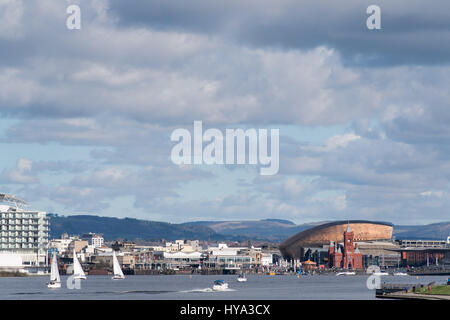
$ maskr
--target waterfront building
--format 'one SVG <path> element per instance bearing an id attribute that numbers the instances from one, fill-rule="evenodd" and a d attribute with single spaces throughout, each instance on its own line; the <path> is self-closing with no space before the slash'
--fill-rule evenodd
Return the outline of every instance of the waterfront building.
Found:
<path id="1" fill-rule="evenodd" d="M 266 267 L 270 266 L 274 263 L 273 258 L 273 254 L 271 253 L 262 253 L 261 261 L 261 265 Z"/>
<path id="2" fill-rule="evenodd" d="M 153 251 L 152 249 L 147 247 L 142 246 L 139 248 L 135 248 L 134 256 L 135 258 L 135 268 L 140 269 L 152 269 L 152 265 L 154 258 Z"/>
<path id="3" fill-rule="evenodd" d="M 11 265 L 12 261 L 16 264 L 20 264 L 29 270 L 36 270 L 40 267 L 45 267 L 47 263 L 47 254 L 49 231 L 49 221 L 46 212 L 31 210 L 25 210 L 26 202 L 12 195 L 4 194 L 0 194 L 0 224 L 1 228 L 0 233 L 0 253 L 4 259 L 0 259 L 0 268 L 2 261 L 6 265 Z"/>
<path id="4" fill-rule="evenodd" d="M 68 250 L 71 254 L 75 249 L 75 252 L 79 253 L 82 252 L 83 249 L 89 245 L 89 242 L 86 240 L 75 239 L 70 242 Z"/>
<path id="5" fill-rule="evenodd" d="M 329 260 L 328 256 L 329 246 L 324 246 L 322 247 L 312 247 L 304 248 L 303 253 L 304 251 L 304 254 L 302 258 L 303 261 L 308 260 L 314 261 L 316 264 L 321 265 L 328 265 L 328 260 Z M 335 245 L 333 241 L 329 243 L 333 243 L 333 245 Z"/>
<path id="6" fill-rule="evenodd" d="M 129 252 L 116 252 L 116 256 L 118 260 L 118 261 L 122 268 L 131 269 L 135 268 L 135 256 L 133 253 Z M 113 253 L 112 251 L 110 252 L 104 252 L 98 253 L 95 257 L 92 262 L 95 263 L 100 263 L 105 264 L 111 267 L 113 266 Z"/>
<path id="7" fill-rule="evenodd" d="M 371 265 L 377 265 L 383 268 L 386 267 L 399 267 L 401 263 L 400 254 L 396 250 L 400 247 L 397 243 L 390 241 L 378 241 L 366 242 L 357 242 L 359 251 L 363 254 L 363 266 L 367 267 Z"/>
<path id="8" fill-rule="evenodd" d="M 131 241 L 125 241 L 117 240 L 112 246 L 112 248 L 116 251 L 133 251 L 136 246 L 136 243 Z"/>
<path id="9" fill-rule="evenodd" d="M 410 267 L 412 266 L 417 267 L 428 266 L 426 267 L 435 266 L 450 266 L 450 248 L 447 247 L 433 248 L 407 247 L 409 248 L 402 248 L 398 249 L 401 255 L 401 266 L 406 267 Z"/>
<path id="10" fill-rule="evenodd" d="M 188 253 L 179 251 L 181 252 L 164 252 L 163 255 L 164 259 L 168 265 L 169 269 L 180 270 L 190 268 L 198 268 L 202 266 L 203 259 L 207 256 L 201 252 L 190 252 Z"/>
<path id="11" fill-rule="evenodd" d="M 223 243 L 219 243 L 217 247 L 210 247 L 207 249 L 208 255 L 208 259 L 204 262 L 206 266 L 224 270 L 225 272 L 232 271 L 257 268 L 261 266 L 262 258 L 262 252 L 261 248 L 250 247 L 229 247 Z"/>
<path id="12" fill-rule="evenodd" d="M 57 254 L 64 254 L 69 250 L 69 246 L 70 244 L 73 240 L 73 238 L 63 238 L 59 239 L 54 239 L 50 240 L 49 244 L 49 248 L 54 249 L 59 253 Z"/>
<path id="13" fill-rule="evenodd" d="M 180 252 L 178 251 L 187 252 L 192 252 L 201 251 L 202 247 L 199 245 L 199 241 L 197 240 L 177 240 L 174 242 L 166 242 L 164 248 L 160 251 L 171 252 Z"/>
<path id="14" fill-rule="evenodd" d="M 343 235 L 344 242 L 343 245 L 339 244 L 337 241 L 330 243 L 328 257 L 329 255 L 329 267 L 332 268 L 357 269 L 363 269 L 363 260 L 362 255 L 358 248 L 356 243 L 354 243 L 354 234 L 351 229 L 349 224 L 346 230 Z"/>
<path id="15" fill-rule="evenodd" d="M 406 240 L 398 240 L 400 247 L 405 248 L 409 247 L 410 248 L 441 248 L 446 246 L 447 242 L 444 240 L 408 240 L 404 239 Z M 448 238 L 447 241 L 449 240 Z"/>

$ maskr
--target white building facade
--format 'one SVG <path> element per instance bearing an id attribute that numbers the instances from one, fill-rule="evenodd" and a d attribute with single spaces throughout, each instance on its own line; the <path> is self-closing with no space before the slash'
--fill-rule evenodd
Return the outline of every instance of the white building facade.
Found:
<path id="1" fill-rule="evenodd" d="M 3 260 L 4 262 L 4 267 L 8 267 L 7 264 L 10 264 L 11 259 L 7 258 L 9 254 L 9 258 L 16 257 L 12 260 L 18 262 L 20 257 L 23 267 L 34 267 L 45 266 L 47 263 L 47 255 L 49 232 L 49 220 L 45 212 L 24 210 L 21 205 L 25 205 L 25 202 L 11 195 L 0 194 L 0 202 L 10 204 L 0 204 L 0 253 L 2 256 L 0 263 L 0 268 Z"/>

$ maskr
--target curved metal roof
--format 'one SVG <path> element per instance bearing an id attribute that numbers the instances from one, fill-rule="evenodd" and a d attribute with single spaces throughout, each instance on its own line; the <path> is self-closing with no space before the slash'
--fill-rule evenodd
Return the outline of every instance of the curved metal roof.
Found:
<path id="1" fill-rule="evenodd" d="M 393 227 L 393 224 L 388 222 L 379 221 L 359 220 L 338 220 L 340 221 L 336 221 L 319 225 L 302 231 L 290 237 L 280 244 L 280 247 L 283 247 L 288 246 L 301 238 L 317 232 L 322 229 L 333 226 L 338 225 L 356 224 L 360 223 L 364 223 L 382 225 Z"/>

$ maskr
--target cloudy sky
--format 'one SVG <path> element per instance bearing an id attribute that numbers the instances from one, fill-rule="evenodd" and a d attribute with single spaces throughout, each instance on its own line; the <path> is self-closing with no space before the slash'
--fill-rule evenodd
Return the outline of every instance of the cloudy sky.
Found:
<path id="1" fill-rule="evenodd" d="M 281 218 L 299 223 L 335 219 L 370 219 L 406 224 L 448 221 L 450 164 L 450 3 L 446 0 L 425 1 L 349 0 L 336 2 L 317 0 L 200 0 L 181 1 L 59 0 L 0 0 L 0 192 L 12 193 L 29 202 L 32 208 L 68 215 L 80 213 L 176 222 L 210 220 Z M 194 119 L 211 128 L 280 128 L 280 170 L 276 176 L 260 176 L 257 166 L 176 166 L 170 160 L 171 147 L 170 134 L 176 128 L 192 129 Z M 71 4 L 81 5 L 82 30 L 68 30 L 66 8 Z M 371 3 L 381 6 L 381 30 L 368 30 L 366 9 Z"/>

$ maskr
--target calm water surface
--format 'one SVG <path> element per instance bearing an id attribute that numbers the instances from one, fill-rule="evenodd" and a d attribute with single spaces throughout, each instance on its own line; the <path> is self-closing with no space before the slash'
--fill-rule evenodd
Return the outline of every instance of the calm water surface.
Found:
<path id="1" fill-rule="evenodd" d="M 87 280 L 81 280 L 81 289 L 70 290 L 66 286 L 67 275 L 62 277 L 62 289 L 48 289 L 46 285 L 49 277 L 0 278 L 0 300 L 11 299 L 15 300 L 26 299 L 63 299 L 67 300 L 76 299 L 149 299 L 154 300 L 159 299 L 178 300 L 182 299 L 193 300 L 227 299 L 234 300 L 314 299 L 340 299 L 363 300 L 374 299 L 375 292 L 366 288 L 367 276 L 302 276 L 298 278 L 294 276 L 287 276 L 247 275 L 248 281 L 243 283 L 237 282 L 237 277 L 229 275 L 215 276 L 207 276 L 195 275 L 191 278 L 187 275 L 162 276 L 127 276 L 125 280 L 114 281 L 108 276 L 88 276 Z M 382 282 L 393 283 L 417 283 L 426 284 L 433 281 L 442 282 L 446 281 L 447 276 L 422 276 L 418 278 L 410 276 L 382 276 Z M 215 279 L 224 279 L 229 285 L 229 290 L 224 292 L 216 292 L 211 289 Z"/>

